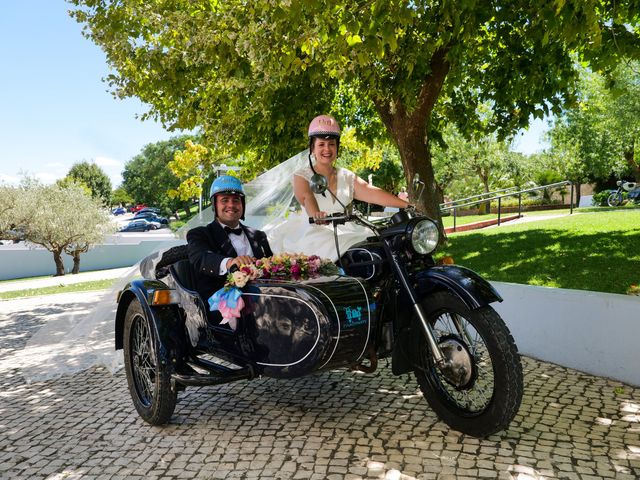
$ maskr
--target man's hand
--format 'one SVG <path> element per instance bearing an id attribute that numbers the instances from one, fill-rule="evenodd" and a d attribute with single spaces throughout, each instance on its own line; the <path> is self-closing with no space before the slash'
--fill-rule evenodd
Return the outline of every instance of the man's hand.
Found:
<path id="1" fill-rule="evenodd" d="M 239 256 L 231 259 L 227 261 L 227 265 L 226 266 L 228 272 L 232 265 L 236 265 L 240 269 L 241 265 L 245 265 L 254 264 L 256 260 L 255 257 L 254 257 L 243 255 L 244 256 Z"/>

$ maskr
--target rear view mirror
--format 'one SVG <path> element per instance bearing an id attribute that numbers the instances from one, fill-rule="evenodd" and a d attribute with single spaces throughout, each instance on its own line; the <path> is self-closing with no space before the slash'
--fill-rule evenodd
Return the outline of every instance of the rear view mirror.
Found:
<path id="1" fill-rule="evenodd" d="M 328 184 L 326 177 L 317 173 L 310 178 L 309 183 L 310 187 L 313 193 L 318 194 L 323 194 L 327 190 Z"/>

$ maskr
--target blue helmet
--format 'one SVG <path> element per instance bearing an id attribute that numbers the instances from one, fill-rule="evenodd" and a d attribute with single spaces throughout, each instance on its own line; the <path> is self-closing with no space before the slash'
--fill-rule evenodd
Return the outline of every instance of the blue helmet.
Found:
<path id="1" fill-rule="evenodd" d="M 244 220 L 245 196 L 243 186 L 240 180 L 236 177 L 229 175 L 222 175 L 215 179 L 210 188 L 210 195 L 214 216 L 216 216 L 215 195 L 223 193 L 230 194 L 234 194 L 240 196 L 242 201 L 243 213 L 241 219 Z"/>

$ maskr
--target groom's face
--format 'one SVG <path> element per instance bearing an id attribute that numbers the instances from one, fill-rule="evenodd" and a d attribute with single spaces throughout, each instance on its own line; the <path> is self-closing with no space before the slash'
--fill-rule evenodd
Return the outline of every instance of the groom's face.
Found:
<path id="1" fill-rule="evenodd" d="M 243 215 L 243 207 L 241 198 L 239 195 L 231 194 L 220 194 L 215 197 L 216 213 L 217 219 L 223 224 L 234 228 L 238 225 L 239 221 Z"/>

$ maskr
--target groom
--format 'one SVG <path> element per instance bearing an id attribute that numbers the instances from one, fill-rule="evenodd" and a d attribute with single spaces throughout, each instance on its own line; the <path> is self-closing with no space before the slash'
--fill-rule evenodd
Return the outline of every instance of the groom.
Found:
<path id="1" fill-rule="evenodd" d="M 265 233 L 241 224 L 239 220 L 244 220 L 245 200 L 244 190 L 240 180 L 232 176 L 225 175 L 217 178 L 211 186 L 210 194 L 215 220 L 205 226 L 192 229 L 187 233 L 188 251 L 189 260 L 195 271 L 196 289 L 207 306 L 209 297 L 224 286 L 229 269 L 234 265 L 252 264 L 257 259 L 273 255 Z"/>

